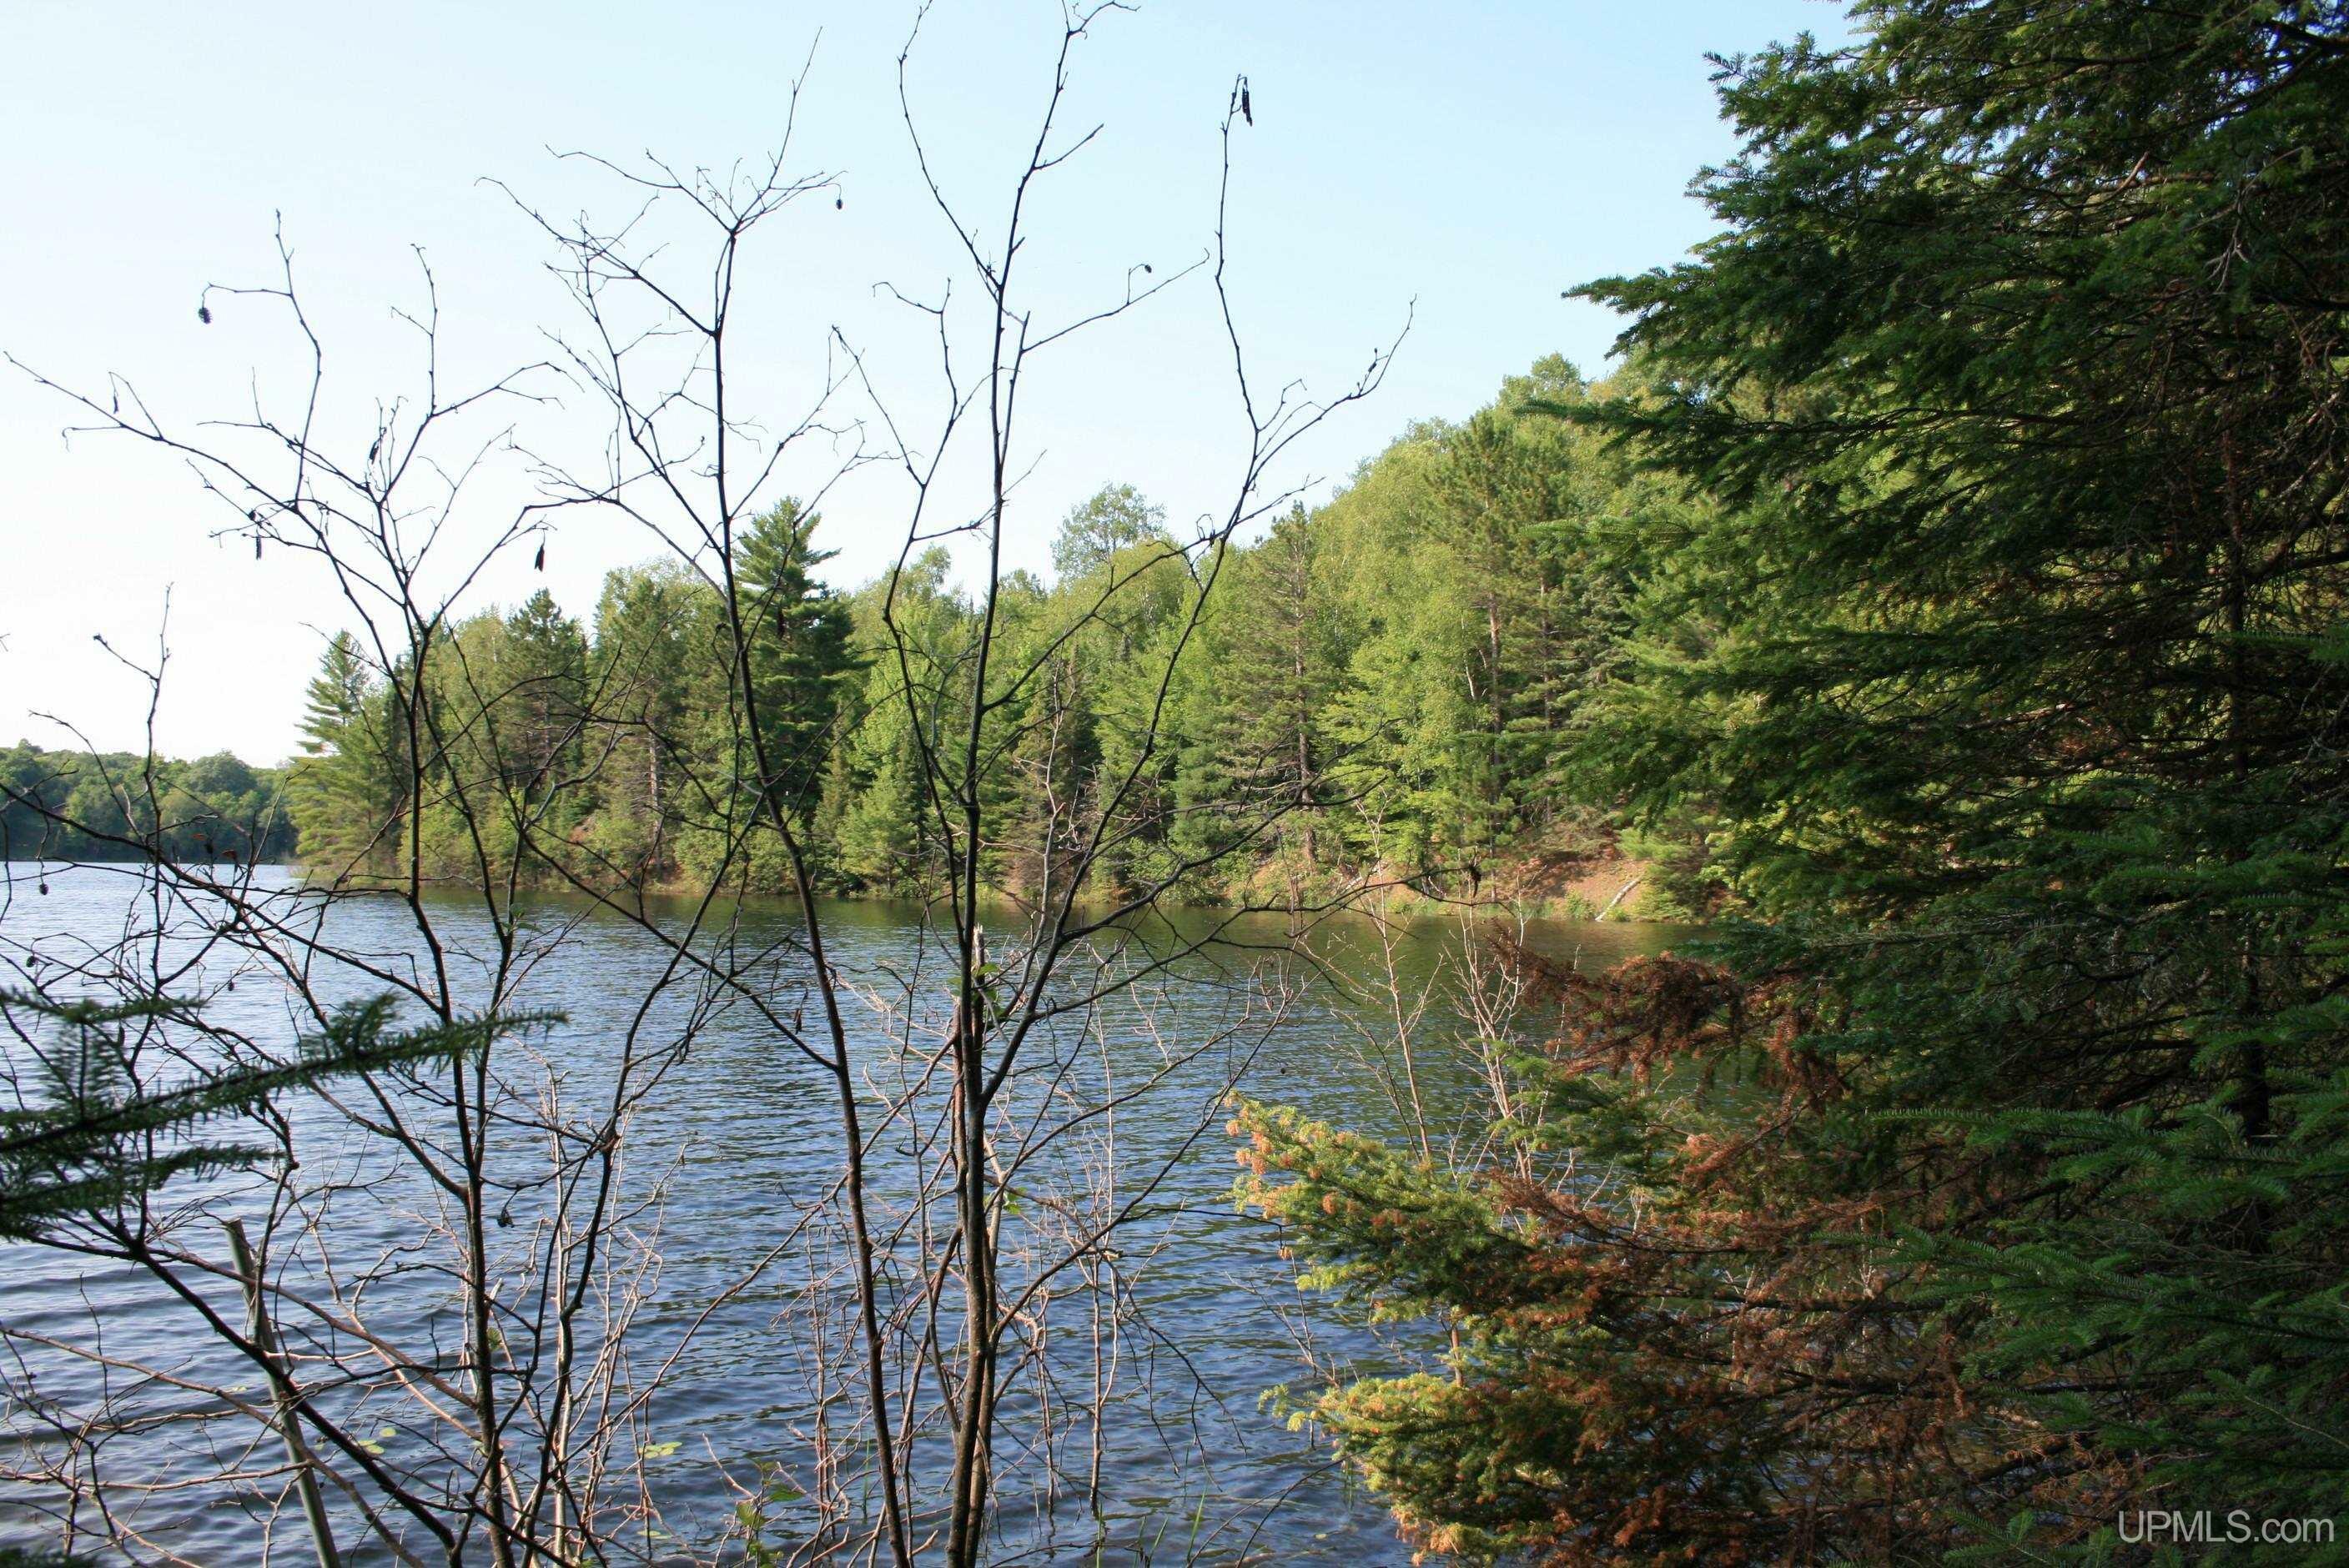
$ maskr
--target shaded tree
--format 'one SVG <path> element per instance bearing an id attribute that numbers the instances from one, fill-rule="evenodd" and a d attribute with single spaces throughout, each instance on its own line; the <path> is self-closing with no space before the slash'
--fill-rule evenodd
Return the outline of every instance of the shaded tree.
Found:
<path id="1" fill-rule="evenodd" d="M 1674 533 L 1630 554 L 1638 634 L 1567 759 L 1573 775 L 1659 822 L 1691 808 L 1715 813 L 1713 850 L 1761 917 L 1700 962 L 1643 965 L 1566 996 L 1568 1026 L 1525 1069 L 1542 1169 L 1443 1172 L 1277 1111 L 1250 1110 L 1251 1202 L 1288 1220 L 1327 1282 L 1454 1329 L 1460 1349 L 1423 1377 L 1330 1390 L 1315 1408 L 1426 1542 L 1580 1562 L 1730 1555 L 1891 1559 L 1977 1549 L 2107 1559 L 2123 1506 L 2329 1517 L 2349 1503 L 2349 1326 L 2337 1291 L 2349 1238 L 2327 1196 L 2344 1165 L 2344 929 L 2349 794 L 2336 729 L 2345 698 L 2342 275 L 2349 254 L 2349 90 L 2338 5 L 2048 8 L 2017 0 L 1881 0 L 1847 50 L 1802 41 L 1724 65 L 1723 97 L 1746 147 L 1701 185 L 1726 229 L 1686 264 L 1588 290 L 1635 317 L 1624 341 L 1650 390 L 1567 410 L 1689 493 Z M 1735 1073 L 1746 1094 L 1691 1095 L 1693 1078 Z M 2295 1561 L 2302 1546 L 2251 1543 L 2245 1557 Z"/>

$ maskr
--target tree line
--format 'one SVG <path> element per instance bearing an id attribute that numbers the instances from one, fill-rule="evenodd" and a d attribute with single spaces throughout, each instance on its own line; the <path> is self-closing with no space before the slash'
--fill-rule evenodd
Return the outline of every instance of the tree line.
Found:
<path id="1" fill-rule="evenodd" d="M 984 872 L 999 892 L 1036 893 L 1053 820 L 1152 749 L 1092 872 L 1103 894 L 1174 875 L 1196 898 L 1322 897 L 1379 879 L 1464 894 L 1628 851 L 1663 861 L 1643 909 L 1678 913 L 1713 899 L 1692 818 L 1624 834 L 1607 798 L 1578 791 L 1557 759 L 1623 662 L 1639 566 L 1609 542 L 1680 503 L 1557 409 L 1631 395 L 1548 356 L 1466 421 L 1416 423 L 1319 509 L 1294 505 L 1253 542 L 1203 559 L 1132 486 L 1107 485 L 1061 521 L 1047 576 L 1010 573 L 994 598 L 993 648 L 1039 677 L 987 736 Z M 945 865 L 920 782 L 923 742 L 967 725 L 983 605 L 956 587 L 949 556 L 936 547 L 853 592 L 824 585 L 819 520 L 788 502 L 762 515 L 736 544 L 741 614 L 730 618 L 717 585 L 680 561 L 613 571 L 585 624 L 542 591 L 516 610 L 472 614 L 440 635 L 424 676 L 344 635 L 332 642 L 310 689 L 303 752 L 285 778 L 302 861 L 327 881 L 398 874 L 413 859 L 430 875 L 698 890 L 724 871 L 744 891 L 787 891 L 790 871 L 771 856 L 739 853 L 743 803 L 771 781 L 788 800 L 822 888 L 908 895 L 934 889 Z M 398 765 L 410 723 L 429 733 L 434 769 L 451 788 L 408 799 Z M 502 796 L 502 831 L 452 802 L 483 782 Z M 761 735 L 743 732 L 734 691 L 753 684 Z"/>
<path id="2" fill-rule="evenodd" d="M 24 740 L 0 753 L 0 858 L 13 860 L 136 861 L 159 852 L 179 861 L 283 861 L 295 854 L 295 823 L 285 808 L 285 770 L 251 766 L 224 751 L 189 761 L 133 754 L 47 749 Z"/>

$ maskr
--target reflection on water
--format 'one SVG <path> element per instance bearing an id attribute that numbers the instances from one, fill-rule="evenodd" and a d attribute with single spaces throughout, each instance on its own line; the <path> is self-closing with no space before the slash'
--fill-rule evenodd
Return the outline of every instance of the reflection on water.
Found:
<path id="1" fill-rule="evenodd" d="M 1121 1242 L 1121 1272 L 1139 1319 L 1129 1350 L 1149 1398 L 1105 1424 L 1099 1517 L 1038 1519 L 1040 1491 L 1013 1451 L 1002 1460 L 1003 1559 L 1404 1563 L 1383 1511 L 1259 1404 L 1265 1390 L 1299 1374 L 1300 1300 L 1267 1228 L 1230 1210 L 1231 1156 L 1214 1107 L 1236 1061 L 1244 1090 L 1371 1133 L 1403 1135 L 1403 1078 L 1456 1122 L 1470 1080 L 1454 1041 L 1468 1031 L 1434 986 L 1463 939 L 1457 921 L 1328 918 L 1295 941 L 1285 918 L 1183 912 L 1134 935 L 1150 945 L 1216 932 L 1225 942 L 1091 1037 L 1102 1073 L 1165 1074 L 1145 1099 L 1122 1109 L 1114 1128 L 1122 1169 L 1166 1172 L 1146 1220 Z M 647 1363 L 684 1346 L 649 1413 L 663 1526 L 678 1542 L 715 1539 L 735 1506 L 719 1466 L 747 1478 L 761 1459 L 792 1461 L 807 1391 L 775 1326 L 802 1274 L 750 1267 L 837 1181 L 841 1150 L 826 1078 L 740 1009 L 718 1014 L 637 1111 L 630 1141 L 632 1171 L 665 1174 L 657 1278 L 631 1333 Z M 533 920 L 568 934 L 539 958 L 518 1001 L 560 1008 L 566 1018 L 540 1042 L 548 1072 L 579 1093 L 605 1078 L 668 954 L 626 920 L 551 902 Z M 90 1342 L 124 1363 L 194 1368 L 210 1352 L 190 1309 L 117 1264 L 82 1266 L 50 1251 L 0 1244 L 0 1318 L 16 1333 Z M 47 896 L 15 896 L 0 916 L 0 943 L 59 957 L 115 941 L 133 916 L 134 881 L 114 872 L 53 869 Z M 160 1546 L 200 1564 L 307 1560 L 298 1531 L 266 1538 L 246 1507 L 192 1491 L 156 1492 L 136 1502 L 137 1528 Z M 833 961 L 850 980 L 886 993 L 923 950 L 923 911 L 884 902 L 841 902 L 820 910 Z M 254 1433 L 160 1418 L 113 1435 L 98 1458 L 101 1472 L 131 1481 L 203 1474 Z M 1671 927 L 1557 923 L 1526 927 L 1529 946 L 1588 967 L 1661 949 L 1686 934 Z M 401 1247 L 417 1209 L 382 1185 L 337 1198 L 329 1217 L 335 1245 L 370 1255 Z M 393 900 L 339 905 L 334 937 L 392 965 L 412 958 L 413 929 Z M 249 975 L 213 1010 L 259 1037 L 283 1043 L 293 1032 L 285 989 Z M 96 1393 L 89 1367 L 22 1349 L 42 1396 L 71 1405 Z M 799 927 L 799 911 L 778 904 L 737 912 L 738 945 L 771 944 Z M 378 1300 L 378 1323 L 431 1340 L 440 1302 Z M 23 1495 L 0 1494 L 0 1544 L 38 1540 L 41 1522 Z M 1435 1001 L 1415 1027 L 1420 1051 L 1408 1076 L 1381 1045 L 1423 995 Z M 487 923 L 457 900 L 438 912 L 458 945 L 489 949 Z M 186 1413 L 190 1397 L 161 1386 L 139 1391 L 160 1418 Z M 1317 1328 L 1325 1355 L 1375 1350 L 1322 1319 Z M 11 1412 L 17 1464 L 38 1448 L 37 1423 Z M 1277 1016 L 1264 1011 L 1268 984 L 1250 975 L 1269 963 L 1288 1000 Z M 885 1060 L 887 1036 L 869 1019 L 859 1047 Z M 1235 1046 L 1186 1058 L 1184 1042 L 1229 1037 Z M 642 1038 L 681 1025 L 656 1010 Z"/>

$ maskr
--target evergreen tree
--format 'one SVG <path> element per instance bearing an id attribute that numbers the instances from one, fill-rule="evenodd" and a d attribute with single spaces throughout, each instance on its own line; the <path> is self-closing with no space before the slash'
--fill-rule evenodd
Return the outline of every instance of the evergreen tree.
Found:
<path id="1" fill-rule="evenodd" d="M 866 668 L 857 710 L 861 717 L 848 745 L 854 789 L 840 823 L 838 852 L 842 872 L 855 884 L 884 892 L 921 892 L 935 870 L 938 830 L 924 748 L 953 743 L 967 715 L 968 696 L 960 679 L 969 614 L 946 585 L 950 562 L 944 551 L 933 546 L 894 579 L 875 583 L 859 597 L 858 614 L 869 623 L 863 645 L 878 650 Z M 885 597 L 895 601 L 891 612 L 903 634 L 903 662 L 878 625 Z"/>
<path id="2" fill-rule="evenodd" d="M 288 775 L 289 809 L 298 832 L 299 851 L 314 875 L 336 883 L 365 868 L 387 866 L 400 848 L 396 826 L 407 806 L 400 786 L 396 737 L 389 730 L 388 688 L 375 680 L 354 636 L 341 632 L 331 638 L 306 694 L 301 756 Z"/>
<path id="3" fill-rule="evenodd" d="M 543 587 L 508 617 L 491 667 L 477 676 L 494 695 L 495 738 L 506 779 L 527 802 L 537 803 L 561 785 L 578 761 L 582 727 L 586 710 L 587 645 L 581 626 L 564 614 Z"/>
<path id="4" fill-rule="evenodd" d="M 590 659 L 591 726 L 597 758 L 596 807 L 588 842 L 608 866 L 636 881 L 666 879 L 679 867 L 679 831 L 702 813 L 692 789 L 710 712 L 724 711 L 719 673 L 722 668 L 715 593 L 679 566 L 619 570 L 607 574 L 596 612 Z"/>
<path id="5" fill-rule="evenodd" d="M 1315 531 L 1327 537 L 1317 555 L 1335 570 L 1330 590 L 1348 665 L 1324 721 L 1333 744 L 1332 782 L 1352 807 L 1346 824 L 1357 855 L 1392 872 L 1431 871 L 1455 853 L 1471 811 L 1455 764 L 1457 737 L 1474 729 L 1464 678 L 1474 617 L 1464 600 L 1462 574 L 1450 568 L 1433 540 L 1441 505 L 1433 480 L 1451 426 L 1423 422 L 1358 471 L 1350 486 L 1313 517 Z"/>
<path id="6" fill-rule="evenodd" d="M 740 619 L 749 634 L 750 687 L 762 754 L 771 776 L 764 782 L 794 815 L 804 818 L 821 794 L 843 689 L 863 667 L 853 644 L 853 620 L 845 601 L 814 580 L 812 573 L 834 552 L 814 549 L 810 542 L 819 520 L 788 500 L 758 518 L 736 545 L 734 574 Z"/>
<path id="7" fill-rule="evenodd" d="M 501 1028 L 547 1021 L 543 1015 L 412 1031 L 395 1030 L 389 999 L 348 1005 L 330 1016 L 319 1034 L 302 1039 L 298 1052 L 280 1062 L 202 1070 L 187 1082 L 161 1089 L 140 1083 L 134 1067 L 159 1030 L 191 1024 L 200 1010 L 196 1005 L 157 995 L 108 1002 L 0 989 L 0 1015 L 28 1046 L 7 1077 L 17 1104 L 0 1109 L 0 1240 L 42 1235 L 67 1216 L 135 1202 L 176 1177 L 254 1165 L 269 1158 L 262 1149 L 207 1138 L 203 1127 L 289 1091 L 314 1087 L 336 1076 L 414 1068 L 471 1052 Z"/>
<path id="8" fill-rule="evenodd" d="M 1122 483 L 1105 487 L 1065 518 L 1054 551 L 1061 573 L 1052 608 L 1039 620 L 1040 632 L 1055 639 L 1058 676 L 1068 688 L 1065 714 L 1052 727 L 1070 739 L 1066 773 L 1054 790 L 1073 832 L 1102 835 L 1102 850 L 1094 875 L 1107 895 L 1167 876 L 1181 746 L 1162 723 L 1168 668 L 1198 593 L 1185 558 L 1164 531 L 1163 510 Z"/>
<path id="9" fill-rule="evenodd" d="M 1195 660 L 1181 727 L 1185 742 L 1178 794 L 1184 817 L 1178 841 L 1189 859 L 1206 860 L 1241 835 L 1258 834 L 1248 859 L 1277 852 L 1292 884 L 1319 872 L 1323 851 L 1319 836 L 1323 814 L 1335 791 L 1328 778 L 1332 747 L 1325 731 L 1327 713 L 1345 672 L 1322 553 L 1325 543 L 1304 508 L 1299 505 L 1276 522 L 1263 542 L 1227 561 Z M 1262 837 L 1263 824 L 1278 817 L 1274 833 Z"/>
<path id="10" fill-rule="evenodd" d="M 1187 882 L 1196 897 L 1227 896 L 1273 872 L 1293 888 L 1352 880 L 1377 867 L 1454 883 L 1482 858 L 1606 846 L 1604 802 L 1572 793 L 1555 767 L 1558 743 L 1622 660 L 1624 570 L 1601 544 L 1639 481 L 1536 406 L 1594 396 L 1553 356 L 1464 425 L 1417 425 L 1328 506 L 1283 517 L 1260 542 L 1217 551 L 1216 569 L 1167 537 L 1161 511 L 1128 485 L 1109 485 L 1071 511 L 1054 544 L 1055 582 L 1013 571 L 999 584 L 980 793 L 983 875 L 1001 890 L 1033 891 L 1061 841 L 1102 833 L 1096 892 L 1139 885 L 1216 861 Z M 782 892 L 794 879 L 776 845 L 734 853 L 771 781 L 795 820 L 819 883 L 916 890 L 960 805 L 930 798 L 923 748 L 967 745 L 973 607 L 947 590 L 944 557 L 925 559 L 895 584 L 905 660 L 879 620 L 887 581 L 844 598 L 816 582 L 815 521 L 787 502 L 741 531 L 733 564 L 748 685 L 722 598 L 685 570 L 619 572 L 607 580 L 591 639 L 543 593 L 509 615 L 483 613 L 432 630 L 423 672 L 369 673 L 354 643 L 328 650 L 296 792 L 307 853 L 324 876 L 393 858 L 407 823 L 431 876 L 549 878 L 554 867 L 513 865 L 523 839 L 564 861 L 560 877 L 623 883 L 697 882 L 722 865 L 747 888 Z M 419 705 L 424 799 L 406 801 L 404 701 Z M 123 814 L 101 789 L 86 806 Z"/>
<path id="11" fill-rule="evenodd" d="M 1437 500 L 1433 542 L 1456 573 L 1467 622 L 1461 670 L 1464 724 L 1454 738 L 1454 769 L 1463 794 L 1474 802 L 1482 845 L 1505 843 L 1540 815 L 1539 788 L 1561 724 L 1557 688 L 1566 585 L 1551 537 L 1570 469 L 1570 441 L 1562 438 L 1556 420 L 1529 420 L 1519 398 L 1506 397 L 1448 435 L 1434 479 Z M 1544 389 L 1555 397 L 1578 398 L 1582 387 L 1571 367 L 1557 360 L 1547 362 Z"/>
<path id="12" fill-rule="evenodd" d="M 1288 1220 L 1322 1276 L 1397 1310 L 1437 1313 L 1459 1337 L 1447 1374 L 1332 1390 L 1319 1411 L 1424 1542 L 1451 1549 L 1535 1548 L 1562 1561 L 1763 1556 L 1887 1560 L 1966 1550 L 2109 1558 L 2123 1506 L 2336 1517 L 2349 1506 L 2349 1231 L 2330 1196 L 2347 1168 L 2349 774 L 2333 730 L 2349 689 L 2344 315 L 2349 291 L 2349 17 L 2338 5 L 2050 7 L 2023 0 L 1878 0 L 1848 51 L 1799 43 L 1725 66 L 1723 98 L 1748 146 L 1702 187 L 1728 229 L 1685 265 L 1590 291 L 1636 316 L 1626 341 L 1653 394 L 1574 407 L 1692 491 L 1669 572 L 1643 551 L 1633 664 L 1576 733 L 1574 775 L 1649 813 L 1718 810 L 1716 851 L 1763 917 L 1706 964 L 1650 964 L 1568 993 L 1569 1026 L 1523 1087 L 1536 1171 L 1453 1178 L 1293 1117 L 1253 1109 L 1251 1201 Z M 1750 1068 L 1757 1092 L 1698 1098 L 1650 1082 L 1677 1058 Z"/>

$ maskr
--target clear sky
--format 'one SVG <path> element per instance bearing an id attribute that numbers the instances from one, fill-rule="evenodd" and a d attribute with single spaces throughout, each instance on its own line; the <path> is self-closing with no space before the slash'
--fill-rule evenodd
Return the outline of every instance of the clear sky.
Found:
<path id="1" fill-rule="evenodd" d="M 954 264 L 953 236 L 921 191 L 895 99 L 895 59 L 914 12 L 906 4 L 416 4 L 395 6 L 13 0 L 0 16 L 0 347 L 61 383 L 99 388 L 121 372 L 171 425 L 238 414 L 297 388 L 292 340 L 265 309 L 231 302 L 209 328 L 195 318 L 202 284 L 271 282 L 273 213 L 281 213 L 306 301 L 328 346 L 330 429 L 360 430 L 376 399 L 412 388 L 417 357 L 389 312 L 419 301 L 413 246 L 424 247 L 439 283 L 448 372 L 488 375 L 543 355 L 543 330 L 573 325 L 543 242 L 489 177 L 553 212 L 626 211 L 624 192 L 548 148 L 721 167 L 775 145 L 792 78 L 815 46 L 792 167 L 841 174 L 843 201 L 794 209 L 753 247 L 742 278 L 745 389 L 787 425 L 822 372 L 829 328 L 858 344 L 906 410 L 934 400 L 933 357 L 874 282 L 931 294 Z M 1212 241 L 1218 120 L 1235 72 L 1249 77 L 1257 123 L 1235 141 L 1232 291 L 1258 379 L 1336 392 L 1413 309 L 1416 322 L 1382 392 L 1319 431 L 1279 478 L 1324 494 L 1414 418 L 1463 416 L 1544 353 L 1601 370 L 1618 324 L 1560 291 L 1594 276 L 1671 263 L 1709 231 L 1688 180 L 1732 152 L 1703 56 L 1844 27 L 1839 8 L 1816 0 L 1556 0 L 1433 6 L 1329 0 L 1146 0 L 1080 46 L 1066 125 L 1104 128 L 1034 212 L 1034 303 L 1046 319 L 1113 298 L 1129 264 L 1178 267 Z M 150 656 L 163 634 L 171 655 L 153 735 L 167 755 L 288 756 L 322 639 L 349 618 L 315 563 L 211 536 L 224 518 L 180 466 L 117 438 L 60 438 L 73 410 L 0 366 L 0 743 L 75 744 L 62 719 L 107 749 L 143 745 L 149 695 L 91 640 Z M 1185 523 L 1228 493 L 1237 417 L 1210 292 L 1179 287 L 1055 358 L 1033 390 L 1022 450 L 1037 463 L 1007 527 L 1013 562 L 1041 567 L 1057 518 L 1106 480 L 1131 481 Z M 949 187 L 991 226 L 1040 109 L 1058 10 L 1021 0 L 939 0 L 911 67 L 916 108 Z M 511 603 L 542 583 L 585 619 L 606 569 L 657 554 L 656 542 L 618 520 L 571 514 L 556 529 L 543 577 L 520 551 L 482 577 L 477 602 Z M 873 473 L 834 493 L 823 514 L 834 582 L 869 579 L 895 551 L 905 495 Z M 455 527 L 494 530 L 515 502 L 493 484 Z M 591 438 L 598 420 L 575 396 L 558 418 Z"/>

